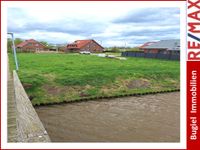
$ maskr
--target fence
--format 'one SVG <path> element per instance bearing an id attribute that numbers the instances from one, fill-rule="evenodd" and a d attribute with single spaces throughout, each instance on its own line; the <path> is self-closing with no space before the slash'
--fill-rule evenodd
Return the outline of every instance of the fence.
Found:
<path id="1" fill-rule="evenodd" d="M 126 51 L 127 52 L 122 52 L 121 56 L 126 57 L 136 57 L 151 58 L 158 59 L 173 60 L 180 60 L 180 54 L 170 54 L 154 53 L 148 53 L 140 52 Z"/>

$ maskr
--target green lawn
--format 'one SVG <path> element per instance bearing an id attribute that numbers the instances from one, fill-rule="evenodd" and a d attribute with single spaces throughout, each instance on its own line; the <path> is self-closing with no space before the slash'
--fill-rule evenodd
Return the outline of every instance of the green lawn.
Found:
<path id="1" fill-rule="evenodd" d="M 19 76 L 33 104 L 40 104 L 76 100 L 87 97 L 104 96 L 111 96 L 123 94 L 153 91 L 158 91 L 179 88 L 180 78 L 180 62 L 176 61 L 169 61 L 153 59 L 133 58 L 129 58 L 126 60 L 120 60 L 108 58 L 103 58 L 89 55 L 71 54 L 44 54 L 22 53 L 18 53 L 19 67 Z M 9 53 L 10 67 L 14 69 L 13 55 Z"/>

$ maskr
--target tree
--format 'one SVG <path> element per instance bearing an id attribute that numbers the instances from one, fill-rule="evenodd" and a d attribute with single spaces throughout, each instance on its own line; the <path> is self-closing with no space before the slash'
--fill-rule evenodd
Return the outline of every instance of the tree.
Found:
<path id="1" fill-rule="evenodd" d="M 114 46 L 116 47 L 112 47 L 111 51 L 115 52 L 119 52 L 120 51 L 118 47 Z"/>
<path id="2" fill-rule="evenodd" d="M 11 38 L 8 38 L 7 41 L 7 48 L 8 52 L 12 52 L 12 42 Z"/>
<path id="3" fill-rule="evenodd" d="M 12 40 L 13 39 L 9 38 L 7 40 L 7 48 L 8 52 L 12 52 L 12 47 L 13 45 L 12 44 Z M 14 42 L 15 44 L 15 46 L 21 43 L 22 41 L 23 43 L 23 40 L 19 38 L 16 38 Z"/>
<path id="4" fill-rule="evenodd" d="M 23 43 L 23 40 L 19 38 L 15 38 L 15 45 L 17 45 L 21 43 L 22 41 Z"/>
<path id="5" fill-rule="evenodd" d="M 44 41 L 40 41 L 40 43 L 47 47 L 48 47 L 48 42 Z"/>

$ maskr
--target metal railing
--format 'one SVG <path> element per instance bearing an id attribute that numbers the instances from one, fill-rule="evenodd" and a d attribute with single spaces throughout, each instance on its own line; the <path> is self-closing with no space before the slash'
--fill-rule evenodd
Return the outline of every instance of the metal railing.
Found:
<path id="1" fill-rule="evenodd" d="M 8 32 L 7 34 L 11 35 L 12 39 L 12 45 L 14 57 L 16 67 L 16 71 L 20 70 L 19 69 L 17 58 L 15 45 L 14 40 L 14 33 Z"/>

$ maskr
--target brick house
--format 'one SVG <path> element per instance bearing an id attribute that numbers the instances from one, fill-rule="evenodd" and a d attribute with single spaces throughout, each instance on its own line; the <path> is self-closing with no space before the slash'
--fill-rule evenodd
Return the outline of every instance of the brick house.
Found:
<path id="1" fill-rule="evenodd" d="M 67 45 L 65 51 L 66 52 L 75 52 L 88 51 L 93 53 L 98 52 L 102 52 L 104 49 L 104 47 L 103 47 L 98 43 L 94 40 L 92 39 L 90 40 L 76 40 L 76 41 L 72 43 Z"/>
<path id="2" fill-rule="evenodd" d="M 32 52 L 43 51 L 47 51 L 48 49 L 41 43 L 33 39 L 28 39 L 30 40 L 26 40 L 22 42 L 16 46 L 17 50 L 17 51 L 28 52 Z"/>
<path id="3" fill-rule="evenodd" d="M 144 50 L 144 53 L 155 53 L 170 54 L 179 54 L 180 52 L 180 40 L 178 39 L 173 39 L 171 40 L 162 40 L 147 46 L 142 47 L 141 49 Z"/>

